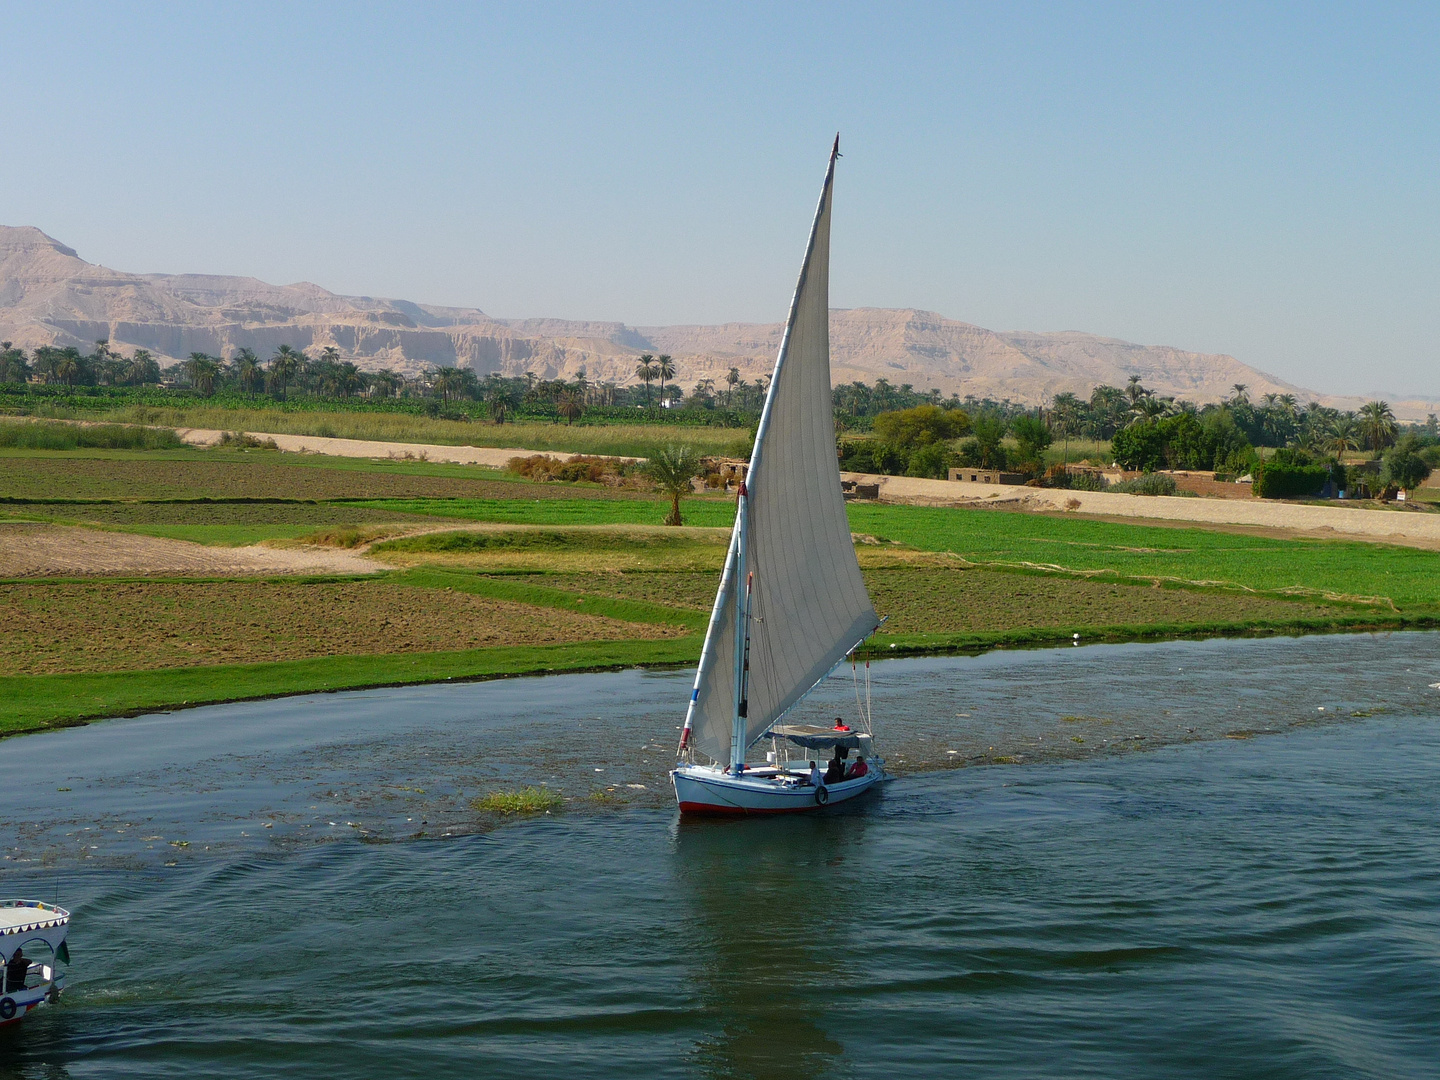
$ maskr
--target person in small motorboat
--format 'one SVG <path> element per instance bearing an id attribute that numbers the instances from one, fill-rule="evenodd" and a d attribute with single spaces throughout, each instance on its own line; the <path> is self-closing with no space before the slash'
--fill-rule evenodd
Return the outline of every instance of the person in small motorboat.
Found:
<path id="1" fill-rule="evenodd" d="M 24 989 L 30 961 L 24 955 L 22 949 L 18 948 L 11 959 L 5 966 L 5 992 L 14 992 Z"/>
<path id="2" fill-rule="evenodd" d="M 808 781 L 811 786 L 819 787 L 823 782 L 823 777 L 818 768 L 817 762 L 813 760 L 809 761 L 810 769 Z"/>
<path id="3" fill-rule="evenodd" d="M 857 755 L 857 759 L 850 767 L 846 773 L 845 779 L 854 779 L 862 777 L 868 774 L 868 767 L 864 759 L 863 755 Z"/>
<path id="4" fill-rule="evenodd" d="M 827 785 L 843 782 L 846 775 L 846 759 L 849 751 L 845 748 L 837 746 L 834 752 L 834 756 L 829 763 L 824 779 Z"/>

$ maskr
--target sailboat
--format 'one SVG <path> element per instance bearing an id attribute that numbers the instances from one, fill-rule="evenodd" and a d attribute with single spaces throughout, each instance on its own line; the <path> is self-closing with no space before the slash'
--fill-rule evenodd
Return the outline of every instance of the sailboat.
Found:
<path id="1" fill-rule="evenodd" d="M 868 701 L 855 728 L 838 719 L 832 727 L 782 723 L 788 713 L 881 625 L 861 577 L 845 511 L 834 438 L 828 332 L 828 290 L 832 189 L 839 144 L 837 134 L 756 435 L 748 471 L 739 485 L 736 519 L 683 728 L 677 764 L 670 774 L 681 812 L 719 814 L 800 812 L 839 803 L 863 794 L 884 779 L 884 761 L 874 756 Z M 844 759 L 856 750 L 843 775 L 826 782 L 819 772 L 827 750 Z M 769 740 L 764 765 L 746 763 L 751 748 Z"/>

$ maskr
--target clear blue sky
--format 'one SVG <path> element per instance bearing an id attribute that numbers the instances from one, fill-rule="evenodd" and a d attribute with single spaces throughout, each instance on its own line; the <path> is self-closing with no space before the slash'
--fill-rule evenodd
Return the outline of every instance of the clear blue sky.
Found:
<path id="1" fill-rule="evenodd" d="M 37 225 L 93 261 L 124 270 L 245 274 L 276 282 L 311 280 L 334 290 L 479 307 L 494 315 L 616 319 L 636 324 L 777 320 L 784 315 L 832 133 L 841 131 L 832 299 L 836 306 L 916 306 L 997 329 L 1077 330 L 1224 353 L 1318 391 L 1440 394 L 1440 208 L 1440 5 L 839 5 L 45 4 L 1 2 L 0 223 Z"/>

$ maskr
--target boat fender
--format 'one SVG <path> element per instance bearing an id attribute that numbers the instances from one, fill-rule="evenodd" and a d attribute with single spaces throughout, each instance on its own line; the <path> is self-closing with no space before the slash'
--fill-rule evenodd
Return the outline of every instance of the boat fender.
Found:
<path id="1" fill-rule="evenodd" d="M 815 796 L 815 800 L 818 805 L 824 805 L 828 803 L 829 797 L 828 789 L 823 785 L 816 787 Z"/>
<path id="2" fill-rule="evenodd" d="M 0 1020 L 10 1020 L 15 1016 L 17 1009 L 17 1005 L 13 998 L 6 997 L 0 1000 Z"/>

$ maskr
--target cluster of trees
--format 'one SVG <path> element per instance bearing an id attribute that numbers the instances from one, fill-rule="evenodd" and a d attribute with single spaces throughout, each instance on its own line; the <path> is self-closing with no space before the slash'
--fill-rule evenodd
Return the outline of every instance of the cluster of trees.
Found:
<path id="1" fill-rule="evenodd" d="M 866 430 L 876 417 L 888 412 L 903 411 L 927 405 L 950 411 L 962 410 L 973 416 L 980 413 L 994 414 L 1006 422 L 1029 411 L 1028 407 L 1005 400 L 999 401 L 989 398 L 979 399 L 972 395 L 961 397 L 955 394 L 945 397 L 936 388 L 917 392 L 911 384 L 894 385 L 882 376 L 872 386 L 859 381 L 834 387 L 832 393 L 833 406 L 837 422 L 841 427 Z"/>
<path id="2" fill-rule="evenodd" d="M 1251 401 L 1243 384 L 1236 384 L 1229 399 L 1200 408 L 1188 402 L 1155 396 L 1133 380 L 1127 395 L 1131 400 L 1130 419 L 1110 434 L 1115 460 L 1128 468 L 1189 468 L 1233 471 L 1255 463 L 1254 447 L 1297 447 L 1315 455 L 1327 455 L 1338 458 L 1351 451 L 1368 450 L 1377 455 L 1395 443 L 1401 429 L 1387 402 L 1371 401 L 1356 412 L 1344 412 L 1312 402 L 1301 408 L 1292 395 L 1267 394 L 1259 404 Z M 1066 395 L 1058 395 L 1051 412 L 1056 425 L 1087 435 L 1097 430 L 1093 414 Z M 1437 434 L 1433 415 L 1427 424 L 1432 437 Z"/>
<path id="3" fill-rule="evenodd" d="M 1110 458 L 1122 468 L 1149 473 L 1161 469 L 1193 469 L 1232 475 L 1253 474 L 1262 494 L 1314 493 L 1329 479 L 1340 489 L 1384 491 L 1415 488 L 1440 462 L 1440 425 L 1433 414 L 1424 425 L 1404 433 L 1387 402 L 1370 402 L 1355 413 L 1343 412 L 1312 403 L 1302 408 L 1285 395 L 1268 395 L 1259 403 L 1251 402 L 1242 384 L 1223 402 L 1202 407 L 1156 395 L 1133 378 L 1127 388 L 1097 387 L 1087 402 L 1072 394 L 1059 394 L 1050 408 L 1028 411 L 1002 403 L 925 402 L 868 416 L 869 437 L 841 437 L 837 443 L 842 467 L 852 471 L 940 478 L 959 465 L 1017 472 L 1056 483 L 1070 483 L 1062 464 L 1046 467 L 1047 451 L 1055 441 L 1065 440 L 1064 459 L 1068 463 L 1070 438 L 1111 439 Z M 854 383 L 837 389 L 837 429 L 845 428 L 848 408 L 865 409 L 876 401 L 894 398 Z M 1345 454 L 1368 449 L 1372 460 L 1345 466 Z M 1266 462 L 1257 447 L 1279 448 Z M 838 403 L 842 391 L 849 395 L 844 405 Z"/>
<path id="4" fill-rule="evenodd" d="M 852 471 L 944 479 L 952 466 L 976 466 L 989 469 L 1016 469 L 1035 475 L 1044 471 L 1044 456 L 1054 437 L 1050 426 L 1039 416 L 1024 413 L 1008 418 L 996 409 L 972 412 L 954 405 L 923 404 L 876 415 L 872 420 L 870 437 L 841 439 L 838 444 L 842 468 Z"/>
<path id="5" fill-rule="evenodd" d="M 47 383 L 71 386 L 137 386 L 160 383 L 161 367 L 148 351 L 139 348 L 128 358 L 109 348 L 108 340 L 96 341 L 96 349 L 91 354 L 83 354 L 73 347 L 40 346 L 31 357 L 8 341 L 0 341 L 0 383 L 23 383 L 35 378 Z"/>
<path id="6" fill-rule="evenodd" d="M 701 379 L 687 396 L 675 382 L 677 367 L 672 356 L 645 354 L 638 358 L 634 386 L 591 380 L 583 367 L 575 379 L 543 379 L 530 372 L 518 377 L 480 376 L 466 368 L 436 368 L 411 378 L 391 370 L 364 371 L 330 347 L 321 348 L 317 357 L 283 344 L 268 359 L 242 348 L 227 359 L 197 352 L 164 373 L 150 352 L 141 348 L 125 358 L 102 340 L 88 355 L 74 348 L 39 347 L 31 357 L 8 342 L 0 342 L 0 384 L 40 383 L 73 387 L 135 387 L 164 385 L 189 390 L 207 397 L 220 393 L 268 394 L 284 402 L 294 395 L 337 400 L 362 397 L 372 401 L 419 398 L 428 403 L 427 411 L 473 416 L 475 403 L 499 423 L 515 415 L 558 417 L 571 423 L 593 409 L 675 408 L 721 414 L 709 419 L 738 426 L 752 423 L 762 404 L 769 383 L 763 376 L 750 383 L 733 367 L 723 380 Z"/>

